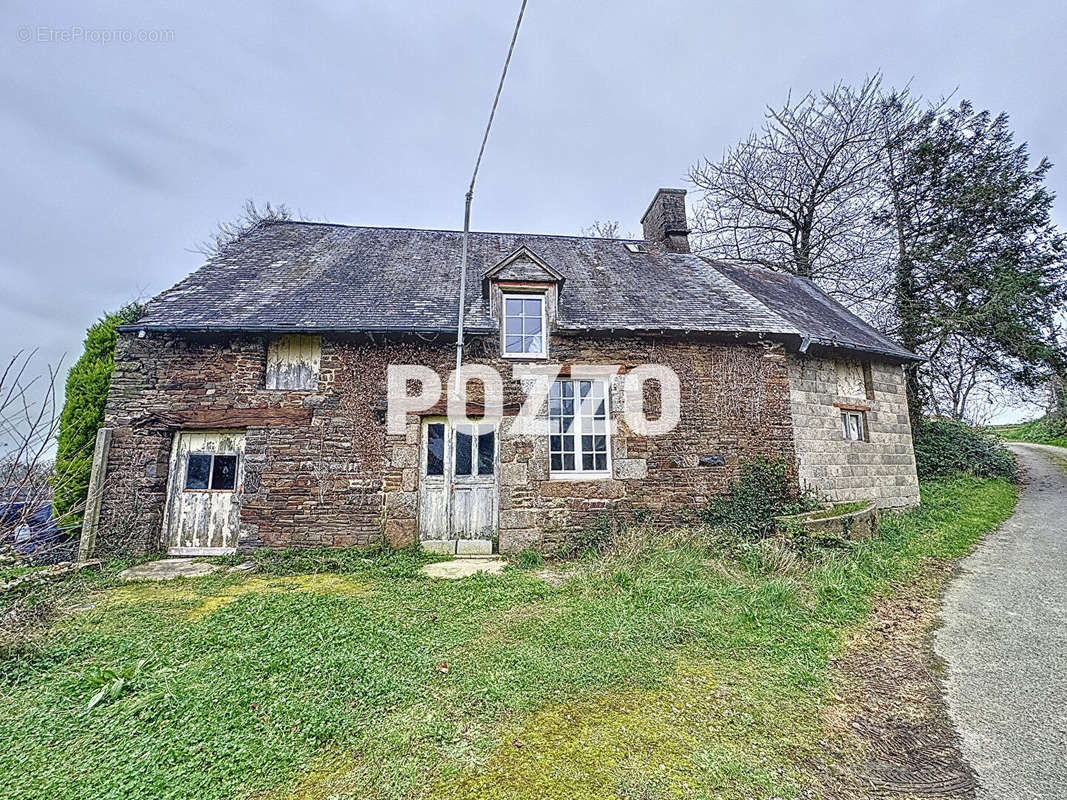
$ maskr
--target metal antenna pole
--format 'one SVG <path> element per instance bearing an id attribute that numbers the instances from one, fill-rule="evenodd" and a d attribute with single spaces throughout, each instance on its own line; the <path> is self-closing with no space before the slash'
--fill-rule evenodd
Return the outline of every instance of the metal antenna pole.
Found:
<path id="1" fill-rule="evenodd" d="M 465 198 L 465 207 L 461 254 L 456 351 L 456 389 L 458 393 L 462 386 L 460 371 L 463 360 L 466 279 L 469 247 L 469 235 L 471 207 L 476 179 L 498 105 L 502 90 L 528 0 L 522 0 L 520 9 L 509 48 L 474 168 L 469 188 Z"/>

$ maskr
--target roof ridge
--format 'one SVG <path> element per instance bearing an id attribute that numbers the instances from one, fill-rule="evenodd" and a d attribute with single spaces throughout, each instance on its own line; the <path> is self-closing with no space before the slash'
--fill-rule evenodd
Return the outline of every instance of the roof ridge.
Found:
<path id="1" fill-rule="evenodd" d="M 428 228 L 400 226 L 355 225 L 351 224 L 309 220 L 275 220 L 262 225 L 266 228 L 283 225 L 300 225 L 332 227 L 355 230 L 405 231 L 435 233 L 447 233 L 462 234 L 462 230 L 453 229 Z M 471 235 L 489 235 L 522 237 L 526 236 L 557 239 L 570 239 L 626 243 L 646 242 L 644 238 L 622 238 L 583 236 L 570 234 L 536 233 L 512 231 L 472 231 Z"/>

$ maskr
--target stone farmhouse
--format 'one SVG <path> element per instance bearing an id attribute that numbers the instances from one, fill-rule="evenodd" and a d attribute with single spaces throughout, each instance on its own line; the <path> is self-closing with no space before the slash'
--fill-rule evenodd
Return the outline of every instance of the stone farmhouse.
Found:
<path id="1" fill-rule="evenodd" d="M 176 554 L 215 554 L 266 546 L 423 545 L 453 554 L 554 548 L 610 512 L 670 522 L 689 520 L 726 486 L 744 460 L 763 453 L 795 464 L 800 482 L 832 501 L 874 498 L 883 508 L 915 505 L 919 495 L 901 367 L 917 357 L 885 338 L 805 280 L 758 267 L 716 262 L 690 253 L 683 190 L 660 189 L 643 217 L 643 241 L 506 233 L 471 233 L 465 299 L 466 363 L 495 367 L 503 375 L 504 413 L 498 420 L 480 414 L 476 382 L 464 398 L 467 420 L 455 425 L 445 417 L 445 399 L 405 418 L 401 433 L 386 430 L 389 365 L 422 365 L 439 375 L 447 398 L 455 355 L 461 238 L 460 232 L 293 222 L 262 223 L 180 283 L 153 299 L 141 321 L 120 330 L 104 429 L 98 437 L 91 513 L 98 550 L 124 546 Z M 625 378 L 646 363 L 670 367 L 680 379 L 679 421 L 673 431 L 641 436 L 626 421 Z M 537 415 L 548 424 L 541 435 L 511 430 L 530 384 L 512 376 L 515 365 L 559 368 Z M 638 396 L 654 421 L 662 387 L 647 381 Z"/>

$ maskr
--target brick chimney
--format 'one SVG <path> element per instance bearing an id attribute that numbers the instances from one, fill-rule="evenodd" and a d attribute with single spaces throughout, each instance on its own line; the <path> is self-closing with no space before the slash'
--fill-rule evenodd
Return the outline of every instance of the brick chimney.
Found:
<path id="1" fill-rule="evenodd" d="M 660 188 L 656 194 L 641 220 L 644 238 L 650 245 L 675 253 L 691 253 L 688 238 L 689 231 L 686 218 L 685 199 L 686 190 L 678 189 Z"/>

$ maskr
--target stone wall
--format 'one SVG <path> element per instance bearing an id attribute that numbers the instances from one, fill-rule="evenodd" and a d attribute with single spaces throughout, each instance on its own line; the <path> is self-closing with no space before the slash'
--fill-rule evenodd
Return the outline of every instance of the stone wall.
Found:
<path id="1" fill-rule="evenodd" d="M 150 333 L 145 339 L 120 335 L 105 425 L 114 428 L 101 517 L 100 546 L 106 549 L 128 544 L 143 552 L 162 548 L 161 526 L 169 458 L 176 429 L 175 413 L 292 410 L 305 413 L 301 423 L 246 424 L 246 468 L 241 517 L 241 547 L 267 546 L 364 545 L 384 538 L 397 547 L 417 539 L 420 419 L 411 415 L 404 435 L 388 436 L 385 430 L 386 369 L 389 363 L 424 364 L 446 379 L 454 356 L 451 341 L 388 341 L 326 336 L 322 341 L 318 388 L 305 392 L 265 390 L 266 343 L 261 337 L 195 338 Z M 786 355 L 779 345 L 677 341 L 633 336 L 607 339 L 551 337 L 551 364 L 664 364 L 675 369 L 682 382 L 682 421 L 675 431 L 660 437 L 638 437 L 622 423 L 621 380 L 612 388 L 612 416 L 620 427 L 612 440 L 613 478 L 598 480 L 549 480 L 546 439 L 509 435 L 512 419 L 504 419 L 499 440 L 500 549 L 518 550 L 529 545 L 550 550 L 613 509 L 627 515 L 638 509 L 663 522 L 691 520 L 711 495 L 723 492 L 740 459 L 760 453 L 793 459 Z M 520 402 L 525 394 L 511 377 L 511 364 L 498 357 L 496 336 L 468 343 L 469 361 L 497 366 L 505 377 L 505 402 Z"/>
<path id="2" fill-rule="evenodd" d="M 843 363 L 829 358 L 808 358 L 792 354 L 788 358 L 791 401 L 799 477 L 802 485 L 813 489 L 829 501 L 840 502 L 873 499 L 882 507 L 906 507 L 918 504 L 919 494 L 902 367 L 898 365 L 876 362 L 859 365 Z M 848 441 L 843 438 L 841 419 L 842 407 L 865 411 L 867 426 L 867 441 Z M 857 366 L 861 368 L 866 385 L 861 384 L 862 397 L 851 387 Z"/>
<path id="3" fill-rule="evenodd" d="M 724 492 L 741 459 L 760 454 L 793 458 L 793 438 L 789 423 L 788 384 L 784 351 L 777 345 L 728 345 L 703 342 L 674 342 L 636 337 L 595 340 L 552 337 L 551 363 L 617 365 L 625 368 L 648 362 L 670 366 L 681 380 L 681 422 L 675 430 L 662 436 L 644 437 L 630 432 L 623 419 L 622 374 L 613 380 L 609 408 L 616 429 L 611 441 L 613 477 L 593 480 L 550 479 L 547 438 L 511 435 L 512 417 L 502 420 L 499 442 L 499 548 L 506 553 L 532 547 L 549 553 L 612 511 L 625 517 L 640 510 L 646 518 L 667 524 L 694 520 L 711 496 Z M 405 540 L 416 537 L 417 491 L 406 491 L 386 497 L 392 539 Z M 419 420 L 413 418 L 395 454 L 406 463 L 418 463 Z M 505 403 L 520 401 L 524 396 L 517 382 L 505 379 Z M 649 391 L 646 406 L 649 418 L 656 418 L 655 391 Z M 496 365 L 508 377 L 511 365 L 492 358 L 474 360 Z"/>

